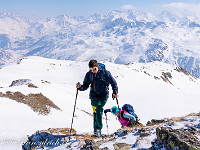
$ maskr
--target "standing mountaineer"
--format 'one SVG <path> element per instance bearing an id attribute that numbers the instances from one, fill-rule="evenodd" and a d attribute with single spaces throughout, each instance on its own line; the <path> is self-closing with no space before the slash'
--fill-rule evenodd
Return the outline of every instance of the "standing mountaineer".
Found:
<path id="1" fill-rule="evenodd" d="M 90 90 L 90 94 L 89 96 L 91 100 L 91 104 L 93 109 L 93 119 L 94 135 L 99 137 L 103 135 L 101 135 L 101 130 L 103 125 L 102 122 L 102 118 L 103 108 L 106 103 L 109 96 L 109 85 L 111 84 L 113 92 L 113 95 L 116 99 L 118 96 L 118 87 L 116 82 L 109 71 L 105 69 L 105 65 L 97 62 L 96 60 L 90 60 L 89 65 L 89 69 L 90 69 L 86 74 L 82 85 L 79 83 L 76 84 L 76 88 L 81 91 L 87 90 L 90 85 L 91 85 Z"/>

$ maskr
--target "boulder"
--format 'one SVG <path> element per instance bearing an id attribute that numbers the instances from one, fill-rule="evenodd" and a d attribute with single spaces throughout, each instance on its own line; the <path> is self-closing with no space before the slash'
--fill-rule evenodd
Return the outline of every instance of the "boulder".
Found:
<path id="1" fill-rule="evenodd" d="M 113 144 L 114 149 L 117 150 L 128 150 L 133 146 L 131 144 L 123 143 L 117 143 Z"/>
<path id="2" fill-rule="evenodd" d="M 200 150 L 200 142 L 194 133 L 194 130 L 191 134 L 190 130 L 180 129 L 173 129 L 169 127 L 163 127 L 159 128 L 160 127 L 156 128 L 157 142 L 158 145 L 162 145 L 167 149 L 171 150 L 172 149 L 190 150 Z"/>

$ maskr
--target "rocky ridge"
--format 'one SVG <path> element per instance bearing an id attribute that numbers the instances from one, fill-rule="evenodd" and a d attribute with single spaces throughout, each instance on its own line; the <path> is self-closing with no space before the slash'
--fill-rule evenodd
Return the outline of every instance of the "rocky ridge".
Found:
<path id="1" fill-rule="evenodd" d="M 192 150 L 200 150 L 200 113 L 197 114 L 192 114 L 182 117 L 173 118 L 169 119 L 166 118 L 162 120 L 157 120 L 153 119 L 148 122 L 146 126 L 141 126 L 130 128 L 125 127 L 109 135 L 105 135 L 101 138 L 94 137 L 88 134 L 84 134 L 75 136 L 70 140 L 65 138 L 65 143 L 60 148 L 72 149 L 74 148 L 92 150 L 106 150 L 113 149 L 118 150 L 139 149 L 148 150 L 146 149 L 153 150 L 167 150 L 171 149 Z M 45 132 L 57 135 L 69 134 L 70 129 L 60 128 L 56 128 L 58 129 L 53 129 L 43 130 L 40 132 Z M 76 135 L 76 131 L 72 129 L 72 134 Z"/>

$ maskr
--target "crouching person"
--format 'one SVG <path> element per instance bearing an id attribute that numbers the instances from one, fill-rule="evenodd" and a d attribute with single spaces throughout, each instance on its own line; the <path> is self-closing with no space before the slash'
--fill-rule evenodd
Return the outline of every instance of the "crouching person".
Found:
<path id="1" fill-rule="evenodd" d="M 118 119 L 122 126 L 122 127 L 124 126 L 131 127 L 135 125 L 137 120 L 137 118 L 131 114 L 126 111 L 125 111 L 122 109 L 121 108 L 119 109 L 115 106 L 114 106 L 110 109 L 105 109 L 104 111 L 105 115 L 107 112 L 110 112 L 116 116 L 117 116 Z"/>

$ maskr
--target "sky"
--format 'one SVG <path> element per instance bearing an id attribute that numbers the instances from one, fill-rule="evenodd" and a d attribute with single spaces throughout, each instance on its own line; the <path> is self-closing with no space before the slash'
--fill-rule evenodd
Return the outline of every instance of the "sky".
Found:
<path id="1" fill-rule="evenodd" d="M 25 16 L 37 16 L 48 17 L 60 15 L 77 16 L 88 16 L 92 15 L 96 13 L 99 14 L 103 14 L 108 13 L 114 10 L 124 10 L 131 9 L 136 11 L 140 11 L 149 12 L 155 14 L 157 14 L 162 11 L 167 10 L 178 12 L 196 13 L 200 13 L 200 0 L 0 0 L 0 12 L 7 12 Z"/>

